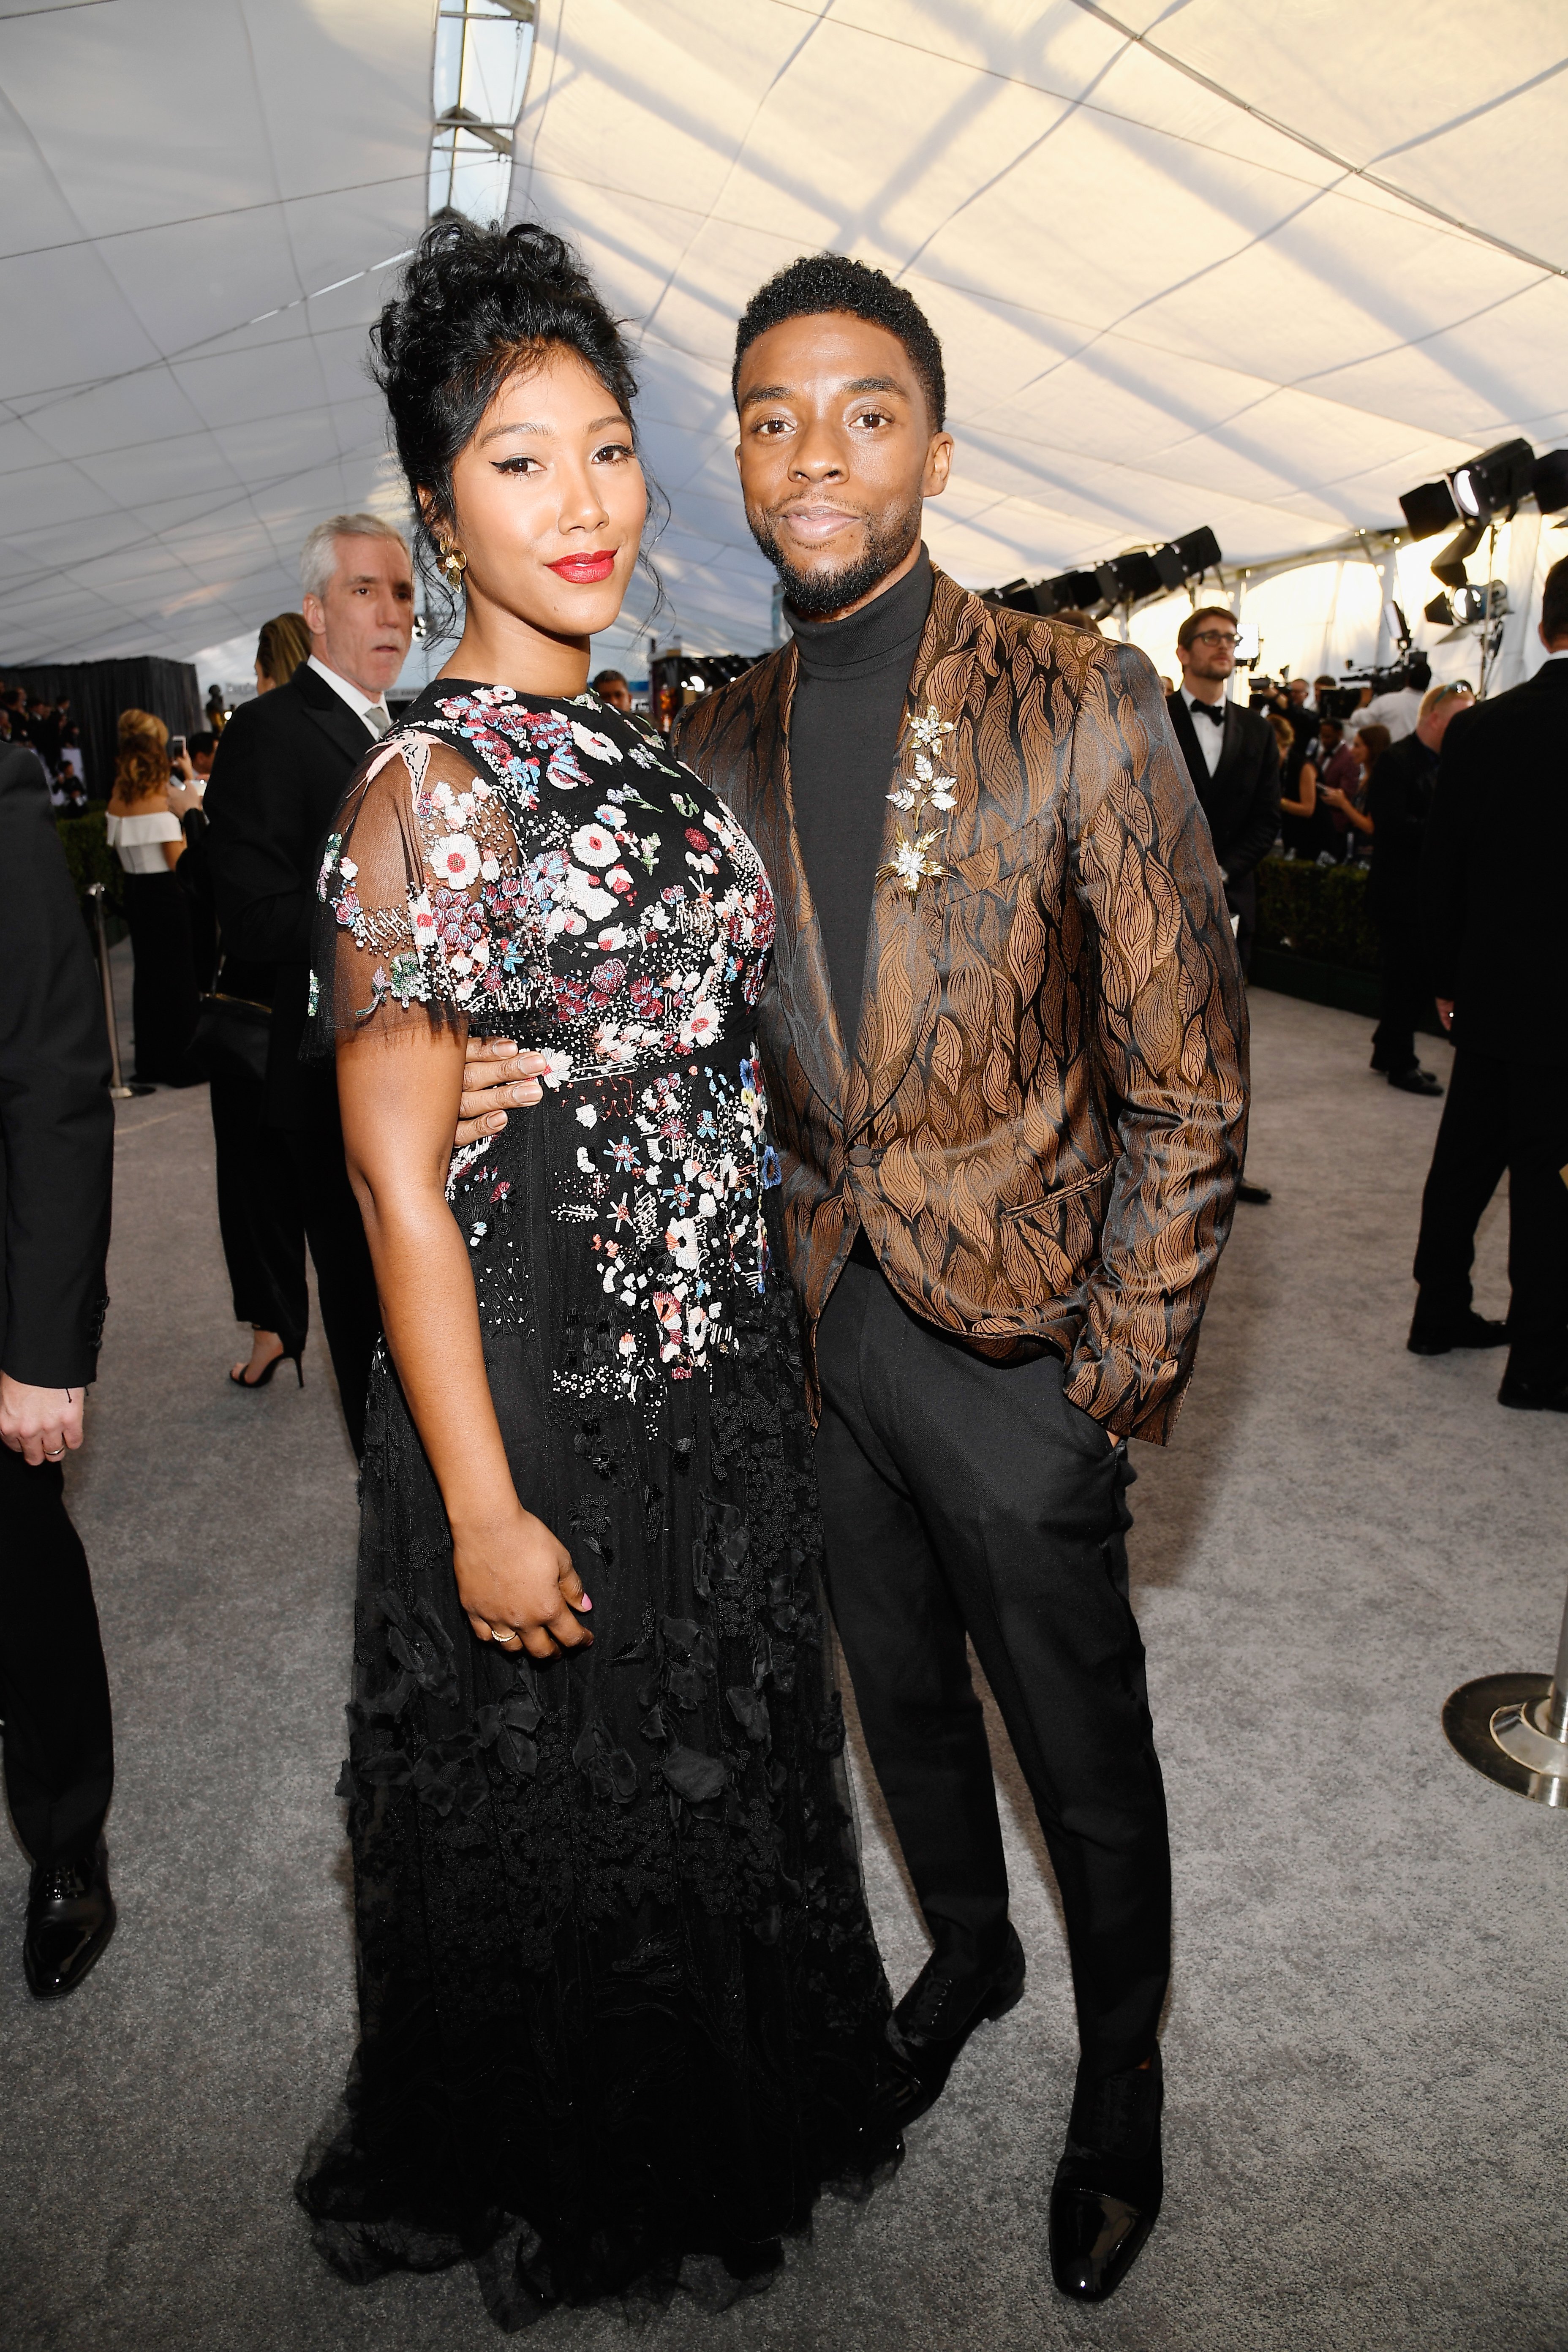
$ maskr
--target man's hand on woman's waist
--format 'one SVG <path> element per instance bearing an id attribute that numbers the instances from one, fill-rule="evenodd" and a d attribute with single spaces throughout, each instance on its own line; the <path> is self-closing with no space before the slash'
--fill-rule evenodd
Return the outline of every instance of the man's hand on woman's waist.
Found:
<path id="1" fill-rule="evenodd" d="M 513 1040 L 484 1036 L 468 1040 L 455 1143 L 458 1147 L 480 1140 L 505 1129 L 509 1108 L 536 1106 L 542 1098 L 541 1078 L 550 1066 L 546 1055 L 519 1049 Z"/>

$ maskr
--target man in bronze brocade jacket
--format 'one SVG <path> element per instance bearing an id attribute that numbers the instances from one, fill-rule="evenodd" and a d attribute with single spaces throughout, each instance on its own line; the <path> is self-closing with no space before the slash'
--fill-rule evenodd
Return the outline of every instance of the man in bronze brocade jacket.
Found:
<path id="1" fill-rule="evenodd" d="M 1245 996 L 1210 835 L 1147 658 L 1088 630 L 992 609 L 931 567 L 920 537 L 923 498 L 942 490 L 951 459 L 940 344 L 910 295 L 862 264 L 824 255 L 791 265 L 750 304 L 737 333 L 738 457 L 751 528 L 784 578 L 793 641 L 686 715 L 677 749 L 736 812 L 767 862 L 779 926 L 758 1035 L 782 1165 L 786 1244 L 805 1319 L 832 1605 L 870 1752 L 935 1948 L 889 2028 L 929 2105 L 972 2030 L 1020 2000 L 1026 1958 L 1012 1927 L 990 1753 L 965 1651 L 972 1639 L 1036 1801 L 1066 1914 L 1082 2056 L 1048 2221 L 1053 2276 L 1066 2294 L 1093 2301 L 1113 2291 L 1147 2238 L 1162 2200 L 1158 2024 L 1170 1971 L 1170 1864 L 1163 1797 L 1126 1571 L 1128 1438 L 1167 1439 L 1183 1394 L 1242 1165 L 1247 1108 Z M 524 1097 L 480 1047 L 467 1074 L 464 1114 Z"/>
<path id="2" fill-rule="evenodd" d="M 935 1948 L 894 2015 L 892 2037 L 934 2098 L 969 2031 L 1020 1998 L 1025 1958 L 1011 1926 L 989 1748 L 964 1651 L 972 1638 L 1037 1804 L 1067 1918 L 1083 2057 L 1049 2219 L 1054 2274 L 1066 2293 L 1094 2299 L 1113 2290 L 1152 2227 L 1161 2199 L 1157 2026 L 1168 1979 L 1170 1877 L 1164 1804 L 1126 1578 L 1128 1438 L 1167 1439 L 1185 1386 L 1242 1160 L 1246 1108 L 1246 1009 L 1219 873 L 1152 668 L 1142 654 L 1084 631 L 990 608 L 931 566 L 921 541 L 921 499 L 943 487 L 950 459 L 940 345 L 910 295 L 861 265 L 827 255 L 793 264 L 752 299 L 737 333 L 738 457 L 751 528 L 783 575 L 794 642 L 689 712 L 678 748 L 748 827 L 774 881 L 779 929 L 759 1035 L 784 1171 L 786 1241 L 806 1327 L 832 1603 L 873 1760 Z"/>

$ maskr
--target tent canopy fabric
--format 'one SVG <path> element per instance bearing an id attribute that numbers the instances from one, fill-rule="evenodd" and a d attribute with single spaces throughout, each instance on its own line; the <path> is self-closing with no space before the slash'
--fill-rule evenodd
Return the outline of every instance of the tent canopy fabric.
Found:
<path id="1" fill-rule="evenodd" d="M 1353 529 L 1398 523 L 1397 494 L 1513 432 L 1545 448 L 1568 435 L 1568 257 L 1559 185 L 1568 72 L 1561 13 L 1527 0 L 1401 10 L 1279 1 L 973 1 L 961 11 L 898 0 L 540 0 L 510 203 L 571 235 L 643 346 L 643 446 L 671 512 L 656 554 L 669 593 L 659 637 L 752 651 L 772 638 L 771 574 L 750 541 L 735 486 L 729 377 L 734 318 L 755 285 L 797 253 L 833 247 L 886 268 L 916 294 L 944 341 L 958 462 L 927 532 L 936 559 L 975 586 L 1068 567 L 1209 524 L 1231 563 L 1331 547 Z M 402 505 L 365 361 L 365 331 L 425 215 L 436 7 L 419 0 L 106 0 L 41 13 L 0 0 L 6 339 L 0 355 L 0 662 L 211 646 L 297 601 L 293 560 L 309 523 L 334 508 Z"/>

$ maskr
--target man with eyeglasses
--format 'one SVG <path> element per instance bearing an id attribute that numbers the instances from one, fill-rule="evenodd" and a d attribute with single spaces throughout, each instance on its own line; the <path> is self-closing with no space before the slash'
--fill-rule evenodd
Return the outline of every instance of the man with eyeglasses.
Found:
<path id="1" fill-rule="evenodd" d="M 1184 682 L 1168 698 L 1168 707 L 1219 861 L 1243 974 L 1248 971 L 1256 922 L 1256 868 L 1274 846 L 1280 825 L 1280 765 L 1277 739 L 1267 719 L 1227 698 L 1226 685 L 1236 667 L 1237 628 L 1234 615 L 1225 607 L 1204 607 L 1188 614 L 1177 635 L 1177 654 Z M 1237 1199 L 1258 1205 L 1269 1202 L 1269 1190 L 1244 1179 L 1237 1186 Z"/>

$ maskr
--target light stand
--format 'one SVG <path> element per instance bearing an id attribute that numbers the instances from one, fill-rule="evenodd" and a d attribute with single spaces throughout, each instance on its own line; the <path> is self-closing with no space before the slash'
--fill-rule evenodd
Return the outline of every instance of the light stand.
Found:
<path id="1" fill-rule="evenodd" d="M 1488 541 L 1487 581 L 1485 615 L 1479 635 L 1480 664 L 1478 684 L 1478 699 L 1485 698 L 1489 672 L 1500 647 L 1502 629 L 1500 614 L 1493 617 L 1491 584 L 1496 575 L 1497 521 L 1494 518 L 1490 523 Z"/>
<path id="2" fill-rule="evenodd" d="M 123 1078 L 118 1040 L 118 1024 L 104 915 L 105 885 L 96 883 L 86 886 L 86 895 L 93 903 L 96 943 L 111 1060 L 110 1098 L 120 1100 L 150 1095 L 156 1090 L 149 1083 L 129 1083 Z"/>
<path id="3" fill-rule="evenodd" d="M 1491 1780 L 1538 1803 L 1568 1810 L 1568 1610 L 1566 1606 L 1552 1676 L 1504 1675 L 1478 1679 L 1453 1693 L 1443 1706 L 1444 1732 L 1459 1755 Z"/>

